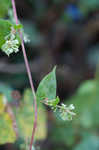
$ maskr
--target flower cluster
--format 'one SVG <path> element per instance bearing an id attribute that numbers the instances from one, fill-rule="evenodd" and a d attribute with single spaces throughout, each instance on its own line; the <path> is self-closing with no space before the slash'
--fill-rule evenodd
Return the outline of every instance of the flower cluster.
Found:
<path id="1" fill-rule="evenodd" d="M 14 29 L 12 27 L 11 29 L 11 33 L 5 37 L 5 42 L 2 46 L 1 48 L 3 52 L 4 51 L 9 57 L 10 54 L 14 52 L 17 53 L 19 50 L 19 42 L 17 38 L 16 37 L 16 33 Z"/>
<path id="2" fill-rule="evenodd" d="M 59 109 L 60 113 L 60 117 L 64 120 L 72 120 L 72 117 L 76 115 L 73 111 L 75 108 L 73 104 L 71 104 L 68 106 L 62 103 Z"/>
<path id="3" fill-rule="evenodd" d="M 58 106 L 59 100 L 60 102 L 59 97 L 55 98 L 57 99 L 50 100 L 46 99 L 42 102 L 45 104 L 51 107 L 52 110 L 54 110 L 54 112 L 58 111 L 60 116 L 62 120 L 72 120 L 73 116 L 74 116 L 77 114 L 72 111 L 75 109 L 75 108 L 73 104 L 71 104 L 68 106 L 62 103 L 63 104 L 59 105 Z"/>
<path id="4" fill-rule="evenodd" d="M 29 43 L 30 42 L 29 35 L 25 33 L 24 32 L 23 30 L 24 35 L 23 33 L 23 39 L 25 43 Z"/>

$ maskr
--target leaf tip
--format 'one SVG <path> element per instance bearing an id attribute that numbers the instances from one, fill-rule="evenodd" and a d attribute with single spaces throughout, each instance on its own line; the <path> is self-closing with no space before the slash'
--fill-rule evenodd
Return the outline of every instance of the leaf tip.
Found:
<path id="1" fill-rule="evenodd" d="M 56 64 L 53 69 L 53 72 L 56 72 L 56 66 L 57 68 Z"/>

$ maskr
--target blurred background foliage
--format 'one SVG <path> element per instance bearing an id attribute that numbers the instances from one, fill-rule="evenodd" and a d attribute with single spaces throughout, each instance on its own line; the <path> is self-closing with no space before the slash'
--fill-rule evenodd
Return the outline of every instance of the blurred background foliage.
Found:
<path id="1" fill-rule="evenodd" d="M 58 94 L 62 102 L 68 104 L 72 103 L 75 105 L 77 114 L 72 122 L 65 122 L 61 121 L 57 114 L 53 114 L 51 110 L 43 105 L 39 105 L 39 118 L 38 120 L 39 128 L 37 132 L 35 146 L 36 144 L 36 149 L 51 150 L 99 150 L 99 80 L 98 63 L 99 55 L 99 0 L 20 0 L 16 0 L 17 12 L 20 20 L 24 27 L 25 32 L 31 41 L 25 45 L 30 65 L 35 87 L 36 89 L 40 81 L 48 72 L 52 70 L 53 66 L 57 65 L 57 96 Z M 32 99 L 31 92 L 25 67 L 22 52 L 20 47 L 20 52 L 16 54 L 12 54 L 9 58 L 0 50 L 0 145 L 1 143 L 0 149 L 16 149 L 25 149 L 26 147 L 23 143 L 24 139 L 26 144 L 28 139 L 27 135 L 31 133 L 31 131 L 33 120 Z M 13 21 L 13 17 L 10 0 L 0 0 L 0 18 L 9 19 Z M 21 134 L 20 139 L 16 140 L 16 132 L 13 127 L 13 121 L 17 122 L 20 126 L 19 130 Z M 11 121 L 11 111 L 16 119 Z M 7 106 L 7 111 L 4 110 Z M 22 138 L 24 134 L 24 138 Z"/>

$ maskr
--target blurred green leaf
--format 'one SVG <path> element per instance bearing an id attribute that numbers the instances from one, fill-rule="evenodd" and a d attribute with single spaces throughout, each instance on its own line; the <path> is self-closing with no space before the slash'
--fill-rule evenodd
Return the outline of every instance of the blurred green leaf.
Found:
<path id="1" fill-rule="evenodd" d="M 70 99 L 69 103 L 73 103 L 75 107 L 76 114 L 77 114 L 73 122 L 75 124 L 85 128 L 95 128 L 99 125 L 99 121 L 98 117 L 99 111 L 98 107 L 99 105 L 99 85 L 98 81 L 94 80 L 90 80 L 88 81 L 84 81 L 79 88 L 75 95 Z"/>
<path id="2" fill-rule="evenodd" d="M 96 86 L 96 82 L 94 80 L 90 80 L 88 81 L 84 81 L 80 86 L 77 91 L 77 95 L 84 95 L 88 94 L 88 95 L 92 93 L 93 95 L 93 92 Z"/>
<path id="3" fill-rule="evenodd" d="M 13 127 L 13 123 L 11 119 L 11 117 L 8 112 L 5 111 L 6 105 L 6 100 L 4 95 L 2 94 L 0 94 L 0 144 L 10 143 L 14 143 L 16 139 L 16 135 L 14 130 Z"/>
<path id="4" fill-rule="evenodd" d="M 20 137 L 24 138 L 24 140 L 31 137 L 32 135 L 32 131 L 34 118 L 33 103 L 33 98 L 31 90 L 27 89 L 24 93 L 24 97 L 23 98 L 22 103 L 21 103 L 19 108 L 15 108 L 16 121 L 19 128 L 20 136 Z M 43 105 L 41 103 L 38 108 L 38 124 L 36 132 L 36 139 L 41 140 L 45 139 L 46 137 L 47 132 L 46 121 L 46 112 Z"/>
<path id="5" fill-rule="evenodd" d="M 10 9 L 11 4 L 11 0 L 0 0 L 0 18 L 2 18 L 6 16 L 8 12 L 9 7 Z"/>
<path id="6" fill-rule="evenodd" d="M 10 88 L 12 87 L 7 84 L 4 84 L 0 82 L 0 93 L 3 93 L 7 98 L 8 102 L 14 101 L 13 100 L 12 94 L 13 88 Z"/>
<path id="7" fill-rule="evenodd" d="M 71 146 L 77 142 L 75 141 L 79 138 L 82 139 L 86 137 L 87 138 L 89 138 L 90 135 L 94 135 L 95 130 L 98 128 L 99 124 L 98 113 L 99 115 L 99 84 L 97 80 L 90 80 L 88 81 L 84 81 L 80 86 L 75 94 L 68 100 L 70 101 L 66 101 L 66 104 L 74 104 L 76 113 L 76 115 L 73 120 L 72 122 L 64 124 L 63 123 L 61 120 L 57 119 L 56 125 L 55 126 L 53 130 L 52 129 L 51 137 L 53 140 L 53 141 L 57 142 L 62 141 L 60 142 L 67 143 L 65 144 Z M 55 117 L 57 118 L 59 117 Z"/>
<path id="8" fill-rule="evenodd" d="M 99 137 L 97 136 L 91 136 L 88 138 L 86 138 L 82 140 L 80 144 L 78 144 L 76 148 L 73 150 L 99 150 Z"/>
<path id="9" fill-rule="evenodd" d="M 72 128 L 72 123 L 71 122 L 69 123 L 65 123 L 65 124 L 57 122 L 57 124 L 55 126 L 54 125 L 50 134 L 51 140 L 56 143 L 62 143 L 66 145 L 67 147 L 67 145 L 70 146 L 74 144 L 76 139 L 76 130 L 73 126 Z"/>
<path id="10" fill-rule="evenodd" d="M 90 9 L 93 8 L 95 8 L 99 6 L 99 1 L 97 0 L 86 0 L 88 1 L 84 0 L 80 0 L 80 3 L 86 7 Z"/>
<path id="11" fill-rule="evenodd" d="M 14 143 L 16 140 L 16 136 L 12 125 L 12 121 L 9 115 L 10 114 L 5 113 L 2 115 L 0 115 L 0 144 L 10 143 Z"/>
<path id="12" fill-rule="evenodd" d="M 85 14 L 86 15 L 90 12 L 96 9 L 98 9 L 99 5 L 99 1 L 97 0 L 86 0 L 88 1 L 84 0 L 80 0 L 79 3 L 80 7 Z"/>

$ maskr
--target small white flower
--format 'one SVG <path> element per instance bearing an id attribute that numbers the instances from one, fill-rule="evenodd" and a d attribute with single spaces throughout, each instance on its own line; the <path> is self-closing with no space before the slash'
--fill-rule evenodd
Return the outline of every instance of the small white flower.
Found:
<path id="1" fill-rule="evenodd" d="M 72 118 L 75 114 L 76 115 L 72 110 L 76 109 L 75 108 L 73 104 L 69 104 L 71 105 L 67 107 L 65 104 L 61 104 L 61 107 L 59 111 L 60 113 L 60 117 L 64 120 L 72 120 Z"/>
<path id="2" fill-rule="evenodd" d="M 35 148 L 32 144 L 32 150 L 35 150 Z"/>
<path id="3" fill-rule="evenodd" d="M 13 34 L 11 34 L 10 40 L 14 40 L 15 39 L 15 35 Z"/>
<path id="4" fill-rule="evenodd" d="M 62 120 L 65 120 L 63 121 L 67 120 L 67 112 L 63 111 L 64 112 L 60 113 L 60 118 L 61 116 Z"/>
<path id="5" fill-rule="evenodd" d="M 67 107 L 71 110 L 74 110 L 75 108 L 76 107 L 72 104 L 71 103 L 69 107 Z"/>
<path id="6" fill-rule="evenodd" d="M 62 103 L 61 105 L 63 109 L 64 108 L 65 110 L 66 106 L 66 105 Z"/>
<path id="7" fill-rule="evenodd" d="M 27 43 L 29 43 L 30 42 L 29 35 L 25 33 L 24 32 L 24 36 L 23 39 L 24 37 L 24 42 Z"/>
<path id="8" fill-rule="evenodd" d="M 19 47 L 19 42 L 16 38 L 14 33 L 11 32 L 10 34 L 5 37 L 5 41 L 6 40 L 4 44 L 3 44 L 1 48 L 3 52 L 4 51 L 9 57 L 10 54 L 14 52 L 16 53 L 20 50 L 18 49 Z M 12 29 L 11 30 L 12 32 Z"/>

